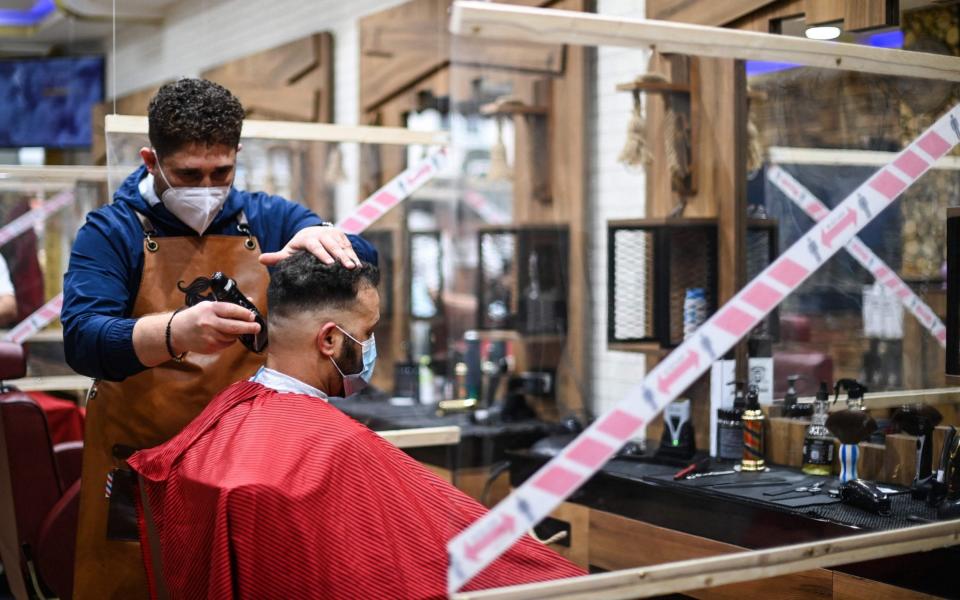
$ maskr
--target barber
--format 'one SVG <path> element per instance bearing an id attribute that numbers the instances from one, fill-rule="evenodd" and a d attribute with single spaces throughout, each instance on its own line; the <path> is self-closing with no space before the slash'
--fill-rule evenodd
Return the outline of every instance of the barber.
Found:
<path id="1" fill-rule="evenodd" d="M 178 433 L 223 387 L 254 374 L 264 359 L 236 342 L 239 336 L 260 331 L 251 311 L 227 302 L 203 302 L 187 309 L 177 284 L 222 270 L 265 315 L 268 266 L 304 248 L 328 264 L 338 260 L 350 269 L 363 261 L 377 264 L 376 250 L 359 237 L 345 235 L 304 207 L 276 196 L 232 189 L 244 112 L 239 100 L 223 87 L 202 79 L 183 79 L 160 88 L 148 107 L 150 146 L 139 151 L 144 164 L 129 176 L 114 195 L 114 202 L 89 214 L 76 239 L 64 283 L 63 322 L 66 360 L 74 370 L 97 380 L 88 399 L 75 570 L 74 598 L 147 598 L 147 586 L 135 524 L 124 519 L 130 484 L 125 460 L 133 450 L 155 446 Z"/>

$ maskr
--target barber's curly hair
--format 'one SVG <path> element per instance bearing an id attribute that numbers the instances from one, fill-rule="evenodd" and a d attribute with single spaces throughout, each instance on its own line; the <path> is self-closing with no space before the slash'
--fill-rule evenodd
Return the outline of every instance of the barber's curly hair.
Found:
<path id="1" fill-rule="evenodd" d="M 150 102 L 148 110 L 149 138 L 152 145 L 161 156 L 168 156 L 190 143 L 199 143 L 207 146 L 218 145 L 236 147 L 239 143 L 244 114 L 244 110 L 239 100 L 226 88 L 208 80 L 193 78 L 184 78 L 177 81 L 164 84 Z"/>

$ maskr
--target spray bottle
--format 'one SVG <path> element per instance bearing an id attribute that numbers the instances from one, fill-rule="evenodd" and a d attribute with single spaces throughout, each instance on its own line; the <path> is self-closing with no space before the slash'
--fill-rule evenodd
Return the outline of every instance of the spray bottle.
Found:
<path id="1" fill-rule="evenodd" d="M 828 414 L 829 391 L 826 382 L 821 381 L 814 404 L 814 412 L 811 423 L 806 432 L 803 447 L 802 469 L 806 474 L 828 476 L 832 474 L 834 455 L 834 438 L 830 433 L 826 426 Z"/>
<path id="2" fill-rule="evenodd" d="M 746 405 L 742 415 L 743 433 L 743 451 L 741 466 L 741 471 L 762 471 L 765 467 L 765 455 L 764 423 L 765 417 L 759 403 L 759 395 L 757 386 L 751 384 L 746 397 Z"/>

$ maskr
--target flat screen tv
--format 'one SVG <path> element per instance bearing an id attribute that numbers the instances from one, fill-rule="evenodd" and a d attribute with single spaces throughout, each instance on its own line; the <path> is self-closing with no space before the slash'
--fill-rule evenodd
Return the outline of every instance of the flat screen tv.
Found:
<path id="1" fill-rule="evenodd" d="M 79 56 L 20 60 L 0 60 L 0 147 L 42 146 L 52 148 L 87 147 L 92 143 L 91 110 L 94 104 L 104 100 L 104 59 L 100 56 Z"/>

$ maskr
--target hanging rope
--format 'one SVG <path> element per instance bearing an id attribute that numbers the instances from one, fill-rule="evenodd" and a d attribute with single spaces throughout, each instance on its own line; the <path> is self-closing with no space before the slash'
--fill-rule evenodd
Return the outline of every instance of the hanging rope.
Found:
<path id="1" fill-rule="evenodd" d="M 499 116 L 495 116 L 497 129 L 497 137 L 496 141 L 490 150 L 490 163 L 488 173 L 488 179 L 491 181 L 506 181 L 512 179 L 512 174 L 507 159 L 506 147 L 503 138 L 503 117 Z"/>
<path id="2" fill-rule="evenodd" d="M 343 155 L 341 146 L 338 142 L 332 148 L 328 155 L 325 173 L 325 180 L 328 185 L 334 185 L 345 182 L 347 178 L 343 165 Z"/>
<path id="3" fill-rule="evenodd" d="M 762 101 L 766 99 L 766 93 L 748 88 L 748 107 L 747 140 L 748 144 L 747 153 L 747 169 L 748 173 L 753 173 L 762 167 L 765 160 L 766 150 L 755 119 L 756 115 L 755 104 L 756 101 Z"/>
<path id="4" fill-rule="evenodd" d="M 635 90 L 633 94 L 634 103 L 630 119 L 628 123 L 626 141 L 618 157 L 618 161 L 627 166 L 638 167 L 650 164 L 653 158 L 646 140 L 646 125 L 639 90 Z M 646 73 L 636 78 L 636 83 L 661 82 L 667 82 L 666 78 L 658 73 Z"/>

